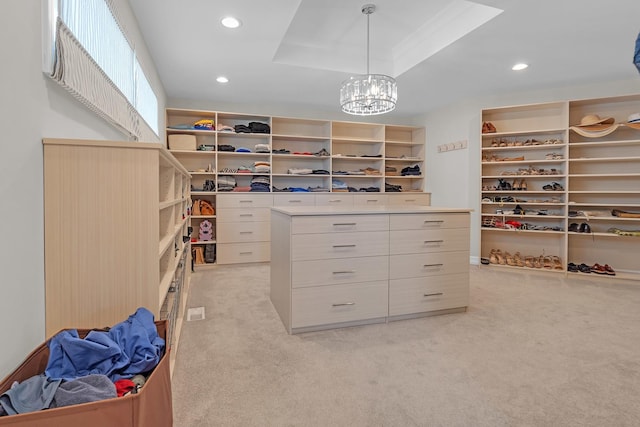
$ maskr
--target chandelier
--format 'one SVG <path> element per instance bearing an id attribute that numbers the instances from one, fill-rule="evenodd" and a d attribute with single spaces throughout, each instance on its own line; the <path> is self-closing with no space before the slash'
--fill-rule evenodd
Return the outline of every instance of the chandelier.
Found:
<path id="1" fill-rule="evenodd" d="M 397 88 L 395 79 L 389 76 L 381 74 L 369 74 L 369 17 L 375 11 L 376 6 L 372 4 L 366 4 L 361 9 L 362 13 L 367 15 L 367 74 L 354 75 L 342 82 L 340 93 L 340 102 L 342 111 L 349 114 L 365 116 L 383 114 L 391 111 L 395 108 L 397 99 Z"/>

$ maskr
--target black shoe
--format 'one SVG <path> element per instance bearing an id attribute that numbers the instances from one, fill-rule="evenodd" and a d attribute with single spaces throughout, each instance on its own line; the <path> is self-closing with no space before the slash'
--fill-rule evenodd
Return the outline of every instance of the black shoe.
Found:
<path id="1" fill-rule="evenodd" d="M 585 223 L 581 223 L 580 225 L 579 232 L 584 233 L 591 233 L 591 229 L 589 225 L 590 224 Z"/>
<path id="2" fill-rule="evenodd" d="M 573 232 L 579 232 L 579 225 L 576 223 L 571 223 L 569 227 L 568 226 L 568 231 Z"/>
<path id="3" fill-rule="evenodd" d="M 591 266 L 586 265 L 586 264 L 583 263 L 578 266 L 578 268 L 579 272 L 586 273 L 591 273 Z"/>
<path id="4" fill-rule="evenodd" d="M 574 263 L 569 263 L 567 267 L 568 272 L 579 272 L 579 270 L 578 266 Z"/>

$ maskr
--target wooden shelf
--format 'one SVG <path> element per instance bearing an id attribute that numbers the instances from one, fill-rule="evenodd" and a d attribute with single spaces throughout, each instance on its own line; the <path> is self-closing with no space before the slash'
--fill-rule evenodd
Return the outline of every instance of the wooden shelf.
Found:
<path id="1" fill-rule="evenodd" d="M 640 95 L 536 104 L 486 109 L 482 111 L 482 122 L 491 122 L 499 132 L 481 135 L 482 153 L 486 156 L 490 153 L 505 157 L 545 157 L 542 150 L 562 155 L 564 159 L 481 162 L 483 184 L 492 184 L 491 180 L 526 180 L 531 187 L 539 188 L 544 181 L 560 183 L 564 189 L 560 191 L 481 190 L 481 197 L 510 196 L 515 199 L 531 197 L 541 198 L 558 197 L 560 201 L 549 203 L 522 201 L 505 202 L 481 201 L 481 218 L 492 217 L 515 218 L 546 225 L 557 224 L 565 228 L 569 223 L 589 221 L 594 233 L 580 233 L 565 231 L 515 231 L 520 238 L 506 230 L 481 227 L 481 253 L 488 253 L 492 248 L 510 251 L 553 253 L 561 257 L 565 269 L 567 262 L 608 263 L 626 280 L 639 280 L 637 257 L 638 242 L 633 237 L 604 232 L 608 227 L 637 228 L 640 218 L 623 218 L 611 216 L 568 216 L 571 211 L 607 210 L 616 209 L 640 212 L 640 133 L 622 125 L 630 114 L 637 112 Z M 575 133 L 570 127 L 595 110 L 601 116 L 613 117 L 618 126 L 610 135 L 592 138 Z M 514 207 L 517 203 L 521 206 L 553 206 L 556 215 L 505 215 L 486 212 L 498 206 Z M 503 175 L 516 164 L 528 164 L 539 165 L 552 162 L 562 175 Z M 546 144 L 522 146 L 491 147 L 490 143 L 502 139 L 508 143 L 525 139 L 545 140 L 550 139 L 562 140 L 563 144 Z"/>

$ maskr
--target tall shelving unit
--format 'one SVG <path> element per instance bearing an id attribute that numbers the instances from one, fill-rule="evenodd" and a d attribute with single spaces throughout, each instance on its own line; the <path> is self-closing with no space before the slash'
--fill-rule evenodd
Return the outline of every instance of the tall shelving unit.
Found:
<path id="1" fill-rule="evenodd" d="M 187 267 L 189 243 L 183 237 L 187 235 L 187 210 L 190 194 L 190 174 L 161 144 L 62 139 L 44 139 L 45 270 L 46 304 L 46 335 L 50 336 L 64 328 L 89 328 L 110 326 L 127 319 L 138 307 L 147 307 L 157 319 L 169 319 L 168 345 L 176 346 L 186 299 L 180 296 L 188 291 L 189 271 Z"/>
<path id="2" fill-rule="evenodd" d="M 612 210 L 626 211 L 640 213 L 640 131 L 624 125 L 630 114 L 640 111 L 640 96 L 628 96 L 574 101 L 569 101 L 569 123 L 579 123 L 581 118 L 588 114 L 597 114 L 601 117 L 613 117 L 618 125 L 615 131 L 601 138 L 587 138 L 569 129 L 568 209 L 578 214 L 567 219 L 569 223 L 589 223 L 592 233 L 568 232 L 568 250 L 571 261 L 588 265 L 608 263 L 615 268 L 619 277 L 640 280 L 640 265 L 637 254 L 640 250 L 640 236 L 627 236 L 611 233 L 611 229 L 640 231 L 640 218 L 624 218 L 611 215 Z"/>
<path id="3" fill-rule="evenodd" d="M 262 209 L 275 204 L 430 204 L 429 194 L 424 193 L 425 129 L 419 127 L 295 118 L 288 117 L 169 108 L 166 112 L 167 135 L 186 134 L 196 136 L 196 147 L 207 146 L 208 150 L 169 150 L 192 175 L 192 199 L 208 200 L 216 209 L 215 215 L 191 217 L 193 247 L 216 243 L 218 249 L 243 247 L 238 253 L 217 255 L 223 263 L 246 259 L 250 262 L 269 260 L 269 254 L 263 247 L 270 241 L 263 231 L 233 226 L 245 222 L 250 214 L 254 215 L 254 221 L 264 222 Z M 229 197 L 252 197 L 261 194 L 254 192 L 230 192 L 221 190 L 220 182 L 231 180 L 241 187 L 247 187 L 255 176 L 266 177 L 272 189 L 270 201 L 256 197 L 255 211 L 245 211 L 241 219 L 239 208 Z M 271 133 L 234 133 L 220 128 L 249 124 L 251 121 L 270 125 Z M 214 241 L 201 241 L 197 240 L 199 224 L 206 219 L 214 224 Z M 183 129 L 201 119 L 212 119 L 216 125 L 216 130 Z M 256 173 L 249 171 L 257 161 L 270 164 L 270 173 Z M 340 191 L 332 185 L 336 179 L 359 192 Z M 224 145 L 236 148 L 248 148 L 251 152 L 224 151 L 219 148 Z M 269 146 L 269 153 L 257 153 L 254 148 L 258 144 Z M 212 191 L 202 191 L 207 179 L 216 183 Z M 223 224 L 231 225 L 232 229 L 221 233 L 217 230 Z M 401 192 L 388 192 L 384 184 L 388 184 Z M 405 168 L 414 168 L 410 175 L 402 175 Z M 309 193 L 282 190 L 307 189 Z"/>
<path id="4" fill-rule="evenodd" d="M 640 267 L 635 256 L 640 248 L 640 237 L 616 234 L 613 230 L 640 230 L 640 218 L 620 218 L 611 214 L 614 210 L 640 212 L 640 130 L 624 125 L 630 114 L 637 112 L 640 95 L 570 101 L 487 109 L 482 111 L 482 122 L 492 122 L 498 132 L 482 134 L 482 149 L 481 256 L 489 258 L 493 249 L 520 255 L 559 257 L 561 264 L 538 270 L 567 273 L 567 264 L 610 264 L 615 270 L 617 275 L 607 277 L 640 280 Z M 606 137 L 594 138 L 580 135 L 571 128 L 585 116 L 592 114 L 614 118 L 616 129 Z M 510 226 L 509 221 L 527 225 L 524 229 Z M 575 225 L 588 224 L 581 229 L 575 230 Z"/>

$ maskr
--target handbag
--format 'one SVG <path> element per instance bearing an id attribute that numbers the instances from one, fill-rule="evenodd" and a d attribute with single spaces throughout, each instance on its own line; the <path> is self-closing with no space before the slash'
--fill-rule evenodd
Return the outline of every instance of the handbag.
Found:
<path id="1" fill-rule="evenodd" d="M 211 203 L 205 200 L 200 200 L 199 203 L 200 215 L 213 215 L 215 214 L 215 210 Z"/>

